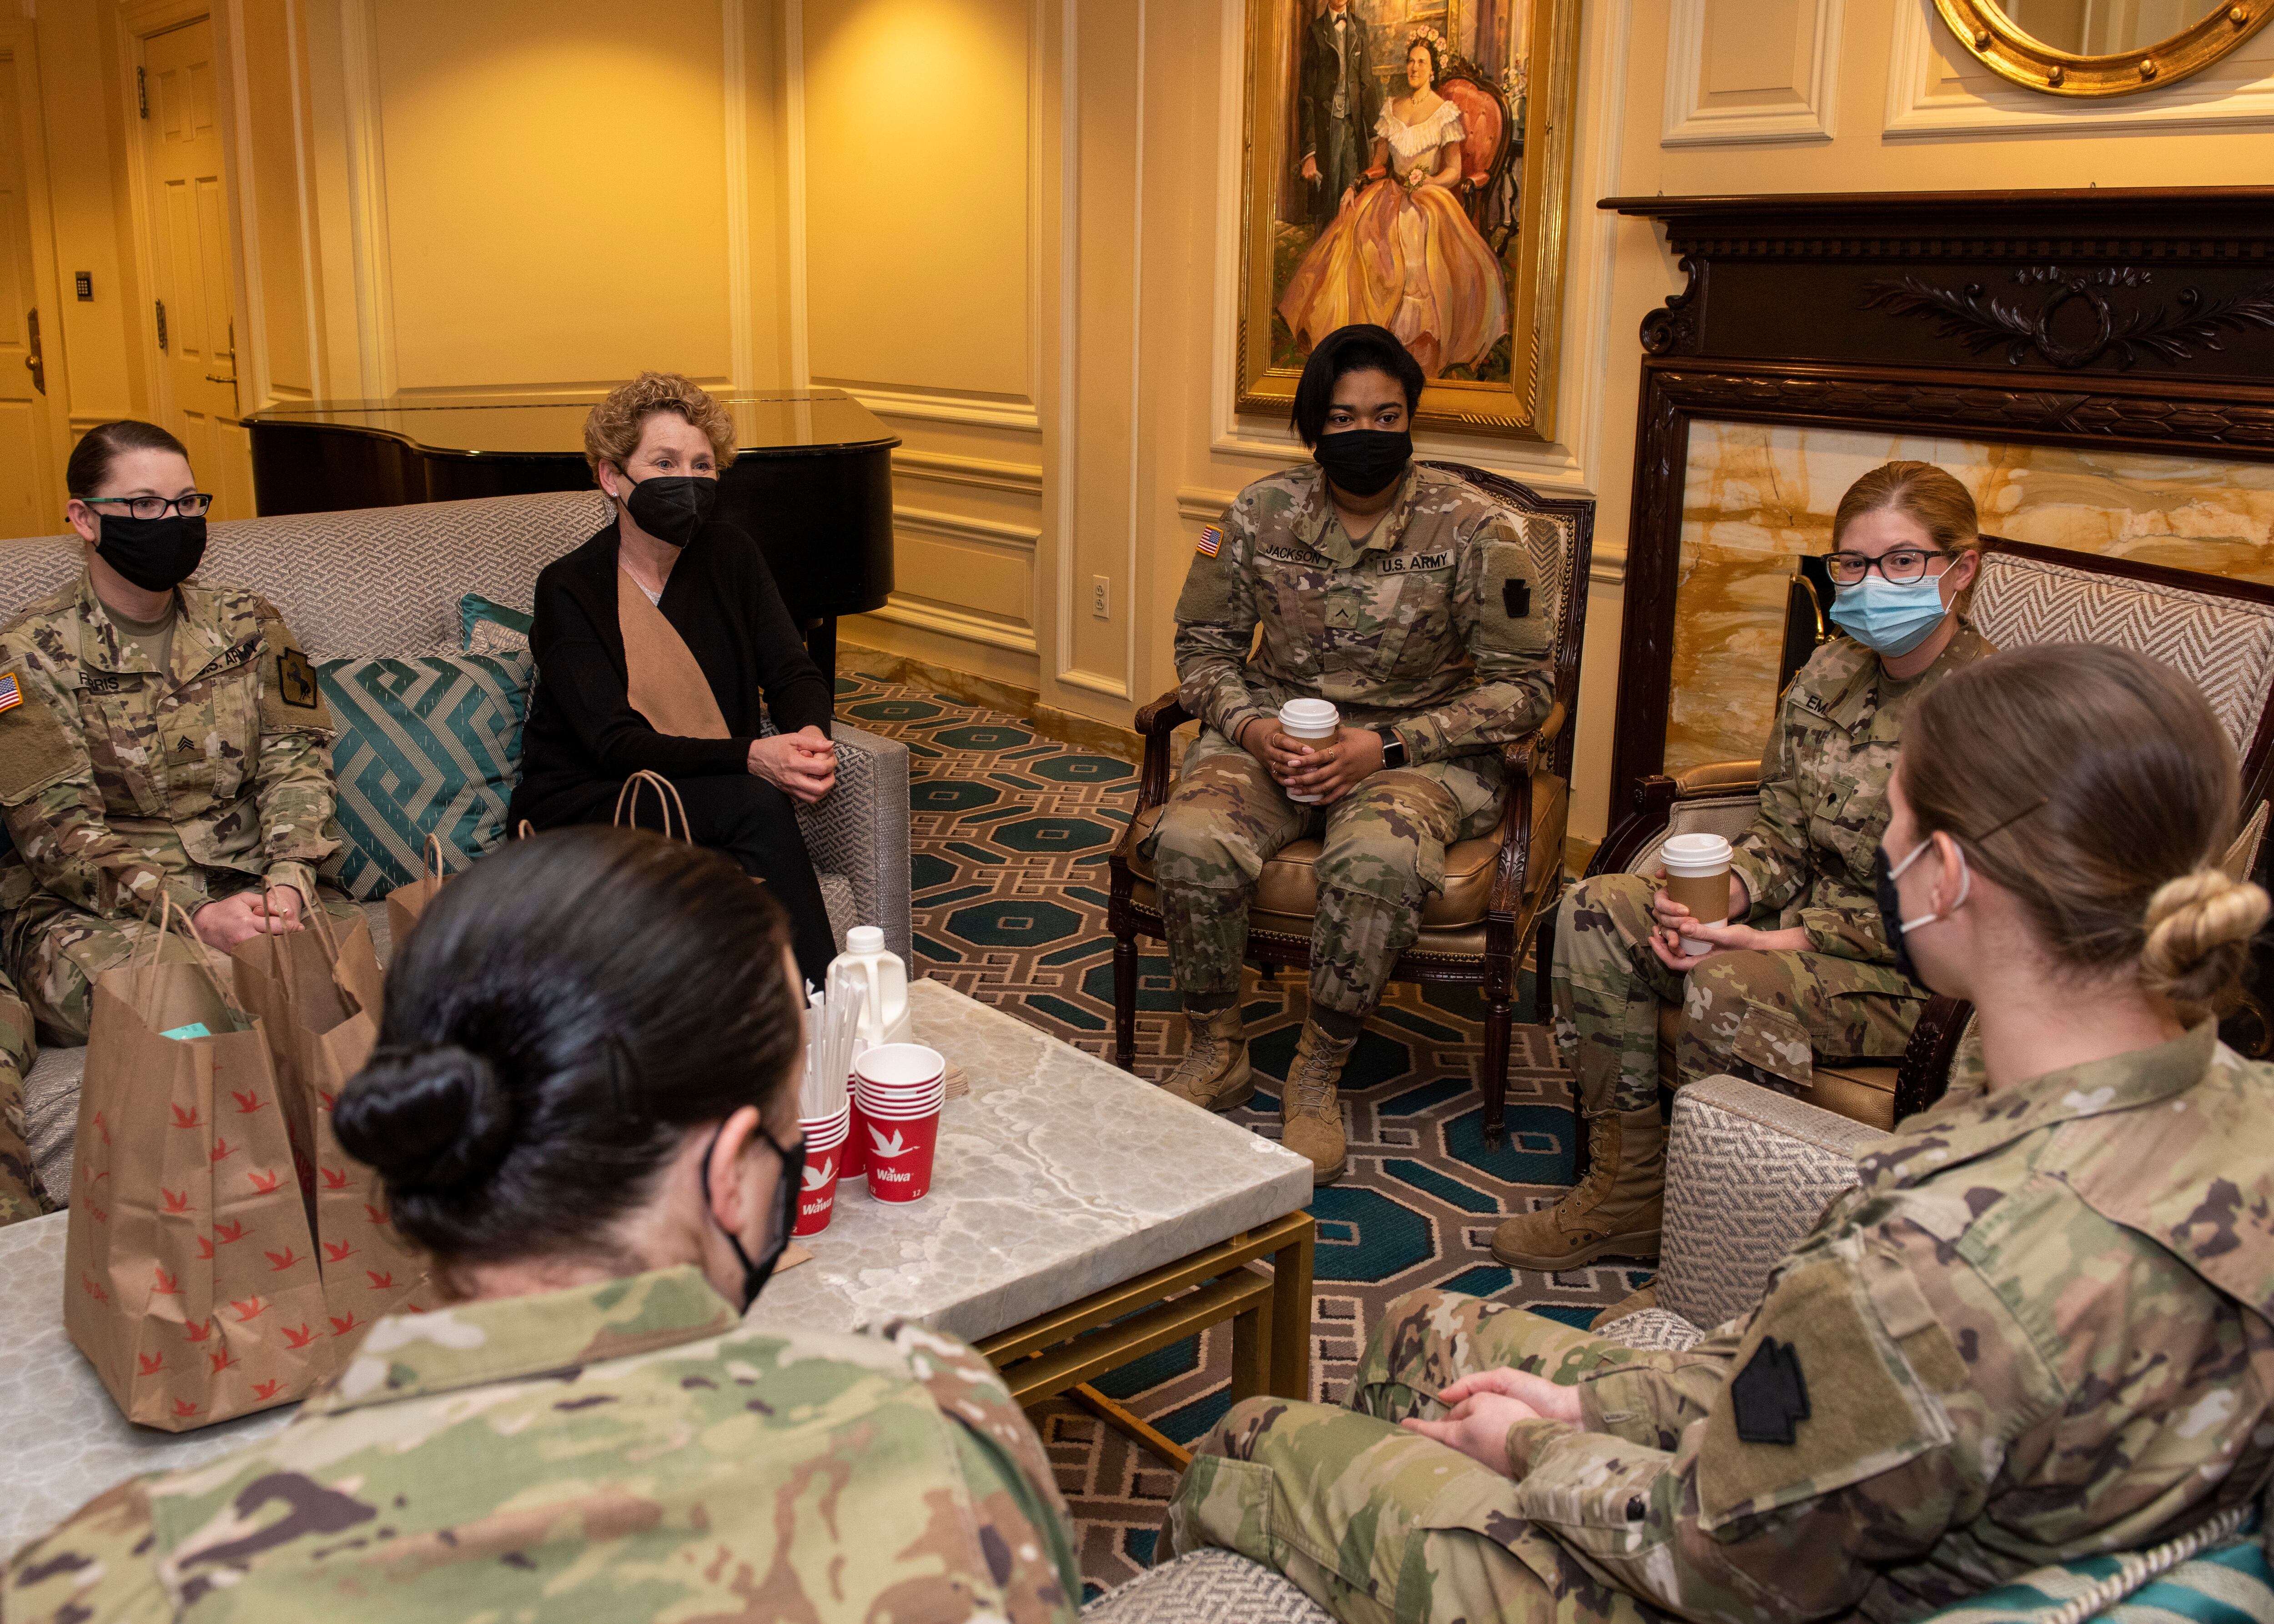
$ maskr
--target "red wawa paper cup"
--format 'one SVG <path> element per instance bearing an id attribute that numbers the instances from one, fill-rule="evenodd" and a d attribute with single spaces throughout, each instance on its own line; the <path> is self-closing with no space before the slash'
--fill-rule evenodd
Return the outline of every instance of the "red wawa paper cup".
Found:
<path id="1" fill-rule="evenodd" d="M 903 1203 L 922 1199 L 930 1189 L 945 1088 L 945 1061 L 937 1051 L 917 1044 L 889 1044 L 865 1051 L 854 1062 L 854 1131 L 862 1139 L 861 1154 L 871 1196 L 879 1200 Z"/>
<path id="2" fill-rule="evenodd" d="M 802 1124 L 805 1132 L 805 1154 L 797 1221 L 792 1232 L 797 1236 L 817 1234 L 827 1228 L 832 1219 L 850 1124 L 850 1104 L 830 1118 L 807 1120 Z"/>

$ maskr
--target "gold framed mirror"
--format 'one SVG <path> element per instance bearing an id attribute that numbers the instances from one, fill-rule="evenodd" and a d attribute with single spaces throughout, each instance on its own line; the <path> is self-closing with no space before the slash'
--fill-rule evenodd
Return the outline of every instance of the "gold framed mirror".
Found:
<path id="1" fill-rule="evenodd" d="M 2060 96 L 2101 97 L 2132 94 L 2184 79 L 2231 53 L 2274 16 L 2274 0 L 1934 0 L 1942 17 L 1968 52 L 1999 75 L 2026 87 Z"/>

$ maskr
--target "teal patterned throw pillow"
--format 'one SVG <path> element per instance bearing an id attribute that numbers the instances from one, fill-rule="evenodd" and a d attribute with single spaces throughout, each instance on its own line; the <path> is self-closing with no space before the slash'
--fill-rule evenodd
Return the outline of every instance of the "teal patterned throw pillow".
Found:
<path id="1" fill-rule="evenodd" d="M 388 657 L 331 660 L 319 665 L 320 682 L 340 729 L 333 751 L 342 849 L 325 867 L 326 876 L 361 900 L 376 898 L 418 877 L 427 834 L 440 837 L 446 871 L 459 872 L 502 839 L 507 803 L 517 777 L 522 728 L 533 665 L 526 653 Z"/>

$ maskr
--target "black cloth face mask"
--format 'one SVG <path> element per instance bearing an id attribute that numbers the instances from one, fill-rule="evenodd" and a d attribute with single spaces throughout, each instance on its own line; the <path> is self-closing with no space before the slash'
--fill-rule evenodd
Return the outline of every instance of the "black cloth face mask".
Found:
<path id="1" fill-rule="evenodd" d="M 1413 455 L 1411 435 L 1405 432 L 1354 429 L 1322 435 L 1314 449 L 1314 456 L 1334 485 L 1353 496 L 1365 497 L 1378 493 L 1401 475 Z"/>
<path id="2" fill-rule="evenodd" d="M 736 1233 L 719 1225 L 744 1273 L 743 1293 L 739 1310 L 747 1315 L 791 1242 L 802 1190 L 805 1153 L 802 1139 L 794 1148 L 785 1149 L 762 1127 L 757 1132 L 775 1151 L 783 1166 L 772 1237 L 762 1259 L 753 1260 Z M 709 1167 L 712 1153 L 723 1131 L 723 1126 L 704 1150 L 701 1163 L 701 1187 L 706 1214 L 718 1222 L 711 1204 Z"/>
<path id="3" fill-rule="evenodd" d="M 97 556 L 134 586 L 151 591 L 168 591 L 195 573 L 206 551 L 208 524 L 203 515 L 191 519 L 176 514 L 151 521 L 98 512 Z"/>
<path id="4" fill-rule="evenodd" d="M 622 500 L 630 518 L 647 534 L 672 545 L 684 547 L 708 520 L 717 499 L 718 479 L 707 477 L 654 476 L 636 483 Z"/>

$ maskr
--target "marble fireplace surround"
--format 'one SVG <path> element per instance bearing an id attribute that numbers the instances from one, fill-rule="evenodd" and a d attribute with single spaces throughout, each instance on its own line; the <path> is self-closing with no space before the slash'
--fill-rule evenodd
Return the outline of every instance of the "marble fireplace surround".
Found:
<path id="1" fill-rule="evenodd" d="M 2274 582 L 2274 187 L 1608 199 L 1599 207 L 1661 221 L 1689 285 L 1645 318 L 1613 768 L 1613 823 L 1639 804 L 1648 782 L 1704 761 L 1758 756 L 1773 703 L 1785 578 L 1799 552 L 1823 551 L 1840 490 L 1878 462 L 1912 455 L 1949 468 L 1977 495 L 1985 529 L 2029 542 L 2258 582 Z"/>

